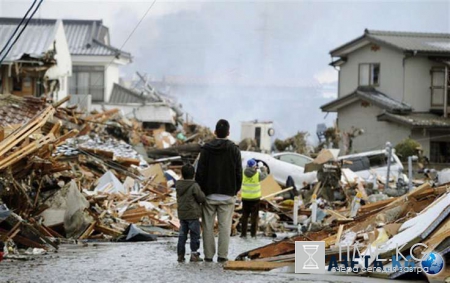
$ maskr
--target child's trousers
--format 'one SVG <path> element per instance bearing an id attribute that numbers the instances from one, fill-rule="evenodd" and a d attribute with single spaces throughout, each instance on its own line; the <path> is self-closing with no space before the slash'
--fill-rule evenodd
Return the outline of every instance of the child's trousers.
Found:
<path id="1" fill-rule="evenodd" d="M 185 247 L 189 232 L 190 234 L 190 246 L 191 252 L 197 252 L 200 246 L 200 222 L 198 218 L 193 220 L 180 220 L 179 239 L 178 237 L 177 254 L 180 256 L 184 256 L 186 252 L 186 248 Z"/>

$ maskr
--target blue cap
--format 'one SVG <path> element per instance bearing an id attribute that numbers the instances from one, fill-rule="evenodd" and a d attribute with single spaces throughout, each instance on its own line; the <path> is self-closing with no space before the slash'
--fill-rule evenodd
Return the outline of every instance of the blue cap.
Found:
<path id="1" fill-rule="evenodd" d="M 247 162 L 247 166 L 249 167 L 253 167 L 257 165 L 257 164 L 256 160 L 252 158 L 253 159 L 249 159 Z"/>

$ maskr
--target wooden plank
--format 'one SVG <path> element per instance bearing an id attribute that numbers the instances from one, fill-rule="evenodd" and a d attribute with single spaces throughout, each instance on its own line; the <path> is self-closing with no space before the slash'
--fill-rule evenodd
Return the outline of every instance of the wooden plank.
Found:
<path id="1" fill-rule="evenodd" d="M 58 238 L 65 238 L 65 237 L 58 233 L 56 231 L 51 228 L 44 225 L 41 226 L 46 229 L 49 233 L 53 235 L 53 237 Z"/>
<path id="2" fill-rule="evenodd" d="M 119 231 L 99 224 L 96 224 L 94 228 L 94 230 L 104 234 L 112 236 L 117 237 L 122 235 L 122 232 Z"/>
<path id="3" fill-rule="evenodd" d="M 293 187 L 289 187 L 289 188 L 284 189 L 280 191 L 272 193 L 268 195 L 261 197 L 261 200 L 263 200 L 271 198 L 285 192 L 289 191 L 293 189 Z"/>
<path id="4" fill-rule="evenodd" d="M 291 265 L 294 263 L 290 262 L 271 262 L 251 261 L 227 261 L 224 265 L 224 269 L 227 270 L 238 270 L 259 271 L 269 271 L 273 269 Z"/>
<path id="5" fill-rule="evenodd" d="M 255 249 L 242 254 L 237 257 L 242 258 L 247 256 L 251 259 L 263 258 L 270 257 L 287 254 L 291 253 L 295 251 L 295 241 L 307 241 L 311 240 L 302 235 L 300 235 L 289 239 L 278 242 L 272 243 L 265 246 L 261 247 Z"/>
<path id="6" fill-rule="evenodd" d="M 96 222 L 97 221 L 93 221 L 86 230 L 79 238 L 80 239 L 84 239 L 88 237 L 93 233 Z"/>
<path id="7" fill-rule="evenodd" d="M 354 219 L 348 218 L 332 210 L 326 210 L 326 212 L 336 217 L 337 219 L 342 220 L 348 220 L 352 221 Z"/>
<path id="8" fill-rule="evenodd" d="M 280 262 L 291 261 L 295 261 L 295 253 L 291 253 L 293 254 L 289 254 L 272 257 L 258 259 L 252 260 L 255 261 L 261 261 L 265 262 L 276 261 Z"/>
<path id="9" fill-rule="evenodd" d="M 342 236 L 344 225 L 339 225 L 338 232 L 336 236 L 336 238 L 335 245 L 339 245 L 341 236 Z"/>
<path id="10" fill-rule="evenodd" d="M 43 112 L 39 114 L 35 117 L 28 123 L 19 128 L 5 138 L 0 144 L 0 156 L 4 156 L 6 152 L 27 138 L 34 132 L 38 129 L 42 127 L 55 111 L 52 106 L 49 105 Z"/>

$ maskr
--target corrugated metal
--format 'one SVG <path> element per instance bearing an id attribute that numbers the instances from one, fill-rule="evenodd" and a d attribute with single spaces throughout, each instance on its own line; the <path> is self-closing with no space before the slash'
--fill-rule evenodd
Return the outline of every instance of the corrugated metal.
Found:
<path id="1" fill-rule="evenodd" d="M 450 34 L 432 33 L 399 32 L 385 31 L 379 31 L 369 30 L 367 32 L 367 36 L 376 40 L 396 47 L 405 50 L 427 52 L 450 52 Z"/>
<path id="2" fill-rule="evenodd" d="M 146 98 L 135 92 L 118 84 L 114 84 L 112 92 L 110 98 L 109 103 L 119 104 L 134 103 L 144 103 L 146 100 Z"/>
<path id="3" fill-rule="evenodd" d="M 175 125 L 176 125 L 176 113 L 169 106 L 160 103 L 156 103 L 143 105 L 123 104 L 118 104 L 108 103 L 106 104 L 102 104 L 102 108 L 108 110 L 117 108 L 121 110 L 126 117 L 133 118 L 143 122 L 169 123 Z"/>
<path id="4" fill-rule="evenodd" d="M 56 26 L 57 20 L 50 21 L 31 21 L 9 53 L 4 62 L 11 62 L 20 59 L 23 55 L 27 54 L 35 58 L 40 58 L 50 49 L 55 38 Z M 3 47 L 13 33 L 16 26 L 20 23 L 20 19 L 14 20 L 0 18 L 0 47 Z"/>

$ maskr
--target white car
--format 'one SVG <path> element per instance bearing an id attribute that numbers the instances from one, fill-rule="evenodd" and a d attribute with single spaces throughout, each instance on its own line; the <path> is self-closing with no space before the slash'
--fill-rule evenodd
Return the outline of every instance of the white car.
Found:
<path id="1" fill-rule="evenodd" d="M 268 169 L 275 179 L 280 185 L 285 186 L 288 176 L 292 177 L 297 188 L 302 187 L 304 182 L 309 183 L 313 182 L 316 178 L 316 172 L 304 173 L 304 164 L 311 162 L 313 160 L 306 156 L 294 153 L 280 153 L 273 156 L 268 154 L 246 151 L 241 151 L 242 165 L 245 169 L 248 160 L 254 158 L 257 162 L 261 161 Z"/>
<path id="2" fill-rule="evenodd" d="M 350 161 L 348 162 L 344 162 L 343 168 L 347 168 L 354 172 L 359 177 L 366 182 L 373 180 L 373 175 L 376 174 L 384 183 L 387 173 L 387 158 L 384 150 L 377 150 L 375 151 L 371 151 L 338 157 L 339 161 Z M 400 160 L 396 154 L 392 152 L 389 178 L 391 181 L 395 180 L 399 177 L 403 178 L 407 183 L 408 179 L 407 177 L 403 172 L 404 168 Z M 279 153 L 274 155 L 276 158 L 289 163 L 300 166 L 304 168 L 309 161 L 305 162 L 306 159 L 313 161 L 312 159 L 306 156 L 294 153 Z M 345 179 L 343 176 L 343 182 Z"/>
<path id="3" fill-rule="evenodd" d="M 384 182 L 386 180 L 387 170 L 387 159 L 385 150 L 378 150 L 376 151 L 372 151 L 338 157 L 338 160 L 351 161 L 349 162 L 344 162 L 343 167 L 351 170 L 361 178 L 366 181 L 370 181 L 373 174 L 378 175 L 380 179 Z M 396 154 L 392 152 L 389 178 L 390 180 L 397 179 L 400 175 L 407 183 L 407 177 L 403 173 L 404 168 L 400 160 Z"/>

